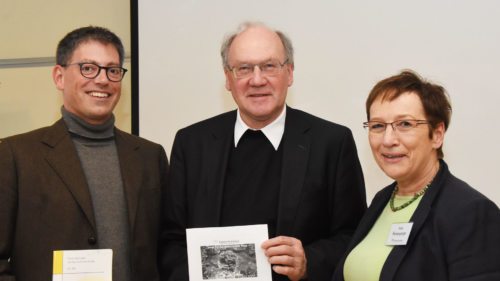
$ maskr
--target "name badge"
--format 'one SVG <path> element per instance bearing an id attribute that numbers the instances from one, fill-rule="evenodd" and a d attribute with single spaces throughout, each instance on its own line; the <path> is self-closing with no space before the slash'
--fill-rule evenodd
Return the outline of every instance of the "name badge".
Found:
<path id="1" fill-rule="evenodd" d="M 386 245 L 392 246 L 401 245 L 406 245 L 411 232 L 412 226 L 413 226 L 413 222 L 408 222 L 410 223 L 398 223 L 392 224 L 386 243 Z"/>

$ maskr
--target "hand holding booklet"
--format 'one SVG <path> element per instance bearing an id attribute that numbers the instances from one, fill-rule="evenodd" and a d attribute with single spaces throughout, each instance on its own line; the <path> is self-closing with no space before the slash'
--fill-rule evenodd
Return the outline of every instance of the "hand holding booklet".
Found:
<path id="1" fill-rule="evenodd" d="M 186 229 L 189 272 L 189 281 L 211 280 L 215 281 L 219 280 L 230 281 L 272 281 L 271 268 L 263 251 L 260 246 L 268 237 L 267 225 L 248 225 L 244 226 L 220 227 Z"/>

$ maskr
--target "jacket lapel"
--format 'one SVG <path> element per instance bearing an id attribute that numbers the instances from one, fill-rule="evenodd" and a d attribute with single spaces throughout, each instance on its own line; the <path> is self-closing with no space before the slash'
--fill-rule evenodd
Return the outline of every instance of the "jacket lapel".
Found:
<path id="1" fill-rule="evenodd" d="M 365 213 L 365 215 L 360 222 L 354 236 L 352 238 L 349 248 L 347 252 L 349 252 L 361 242 L 366 236 L 372 228 L 375 223 L 387 204 L 390 198 L 393 189 L 396 184 L 391 184 L 390 186 L 383 189 L 380 194 L 373 199 L 371 204 L 369 208 Z M 380 196 L 380 198 L 376 197 Z"/>
<path id="2" fill-rule="evenodd" d="M 120 165 L 121 175 L 123 182 L 124 193 L 128 209 L 129 226 L 132 231 L 134 229 L 136 214 L 143 174 L 143 167 L 138 155 L 139 143 L 133 142 L 131 138 L 127 138 L 124 133 L 117 129 L 115 129 L 115 138 Z"/>
<path id="3" fill-rule="evenodd" d="M 287 106 L 287 113 L 285 123 L 285 128 L 283 140 L 283 156 L 281 176 L 280 193 L 278 210 L 277 227 L 277 235 L 291 235 L 293 229 L 294 221 L 300 200 L 301 193 L 304 183 L 304 179 L 308 163 L 310 147 L 310 140 L 307 132 L 311 126 L 298 117 L 296 112 Z"/>
<path id="4" fill-rule="evenodd" d="M 49 147 L 48 151 L 46 155 L 46 160 L 60 178 L 64 183 L 73 196 L 75 200 L 79 205 L 93 229 L 96 230 L 95 220 L 93 210 L 91 198 L 85 176 L 81 167 L 81 164 L 75 147 L 68 132 L 63 120 L 61 119 L 52 126 L 42 138 L 41 142 Z"/>
<path id="5" fill-rule="evenodd" d="M 233 144 L 234 128 L 236 117 L 236 111 L 232 111 L 222 117 L 222 121 L 212 128 L 209 136 L 205 143 L 207 145 L 204 150 L 206 150 L 207 156 L 202 158 L 203 164 L 203 168 L 201 174 L 203 185 L 202 197 L 198 198 L 200 206 L 206 206 L 202 209 L 204 213 L 200 215 L 204 218 L 202 223 L 211 226 L 219 226 L 223 195 L 226 173 L 230 151 Z"/>
<path id="6" fill-rule="evenodd" d="M 344 280 L 343 271 L 346 259 L 349 253 L 364 239 L 371 229 L 388 202 L 394 186 L 394 183 L 382 190 L 376 194 L 369 207 L 362 218 L 355 232 L 341 261 L 339 262 L 339 266 L 335 272 L 335 280 Z"/>

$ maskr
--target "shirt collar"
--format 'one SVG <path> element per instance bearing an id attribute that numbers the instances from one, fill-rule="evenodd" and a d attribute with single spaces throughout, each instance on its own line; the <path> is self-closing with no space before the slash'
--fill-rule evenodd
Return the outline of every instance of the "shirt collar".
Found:
<path id="1" fill-rule="evenodd" d="M 97 125 L 90 124 L 76 115 L 68 111 L 62 105 L 61 110 L 62 116 L 68 128 L 68 131 L 74 134 L 91 139 L 108 139 L 114 137 L 114 125 L 115 119 L 113 114 L 108 120 L 101 124 Z"/>
<path id="2" fill-rule="evenodd" d="M 278 150 L 278 148 L 284 133 L 286 114 L 286 105 L 283 110 L 279 116 L 271 123 L 264 127 L 265 128 L 260 129 L 276 150 Z M 236 148 L 239 141 L 247 129 L 253 130 L 257 130 L 247 126 L 241 118 L 240 114 L 240 110 L 238 108 L 237 112 L 237 116 L 234 129 L 234 143 Z"/>

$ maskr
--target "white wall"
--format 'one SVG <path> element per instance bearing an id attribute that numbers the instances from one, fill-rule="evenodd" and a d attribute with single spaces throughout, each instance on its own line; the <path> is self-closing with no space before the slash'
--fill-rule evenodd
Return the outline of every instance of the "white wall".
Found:
<path id="1" fill-rule="evenodd" d="M 55 0 L 0 0 L 0 60 L 19 59 L 54 58 L 54 62 L 38 66 L 19 67 L 21 66 L 0 67 L 0 138 L 29 131 L 44 126 L 48 126 L 60 118 L 60 108 L 62 104 L 62 96 L 55 86 L 51 74 L 55 60 L 55 55 L 57 44 L 67 33 L 76 28 L 91 25 L 97 25 L 107 27 L 118 35 L 122 40 L 128 55 L 130 51 L 130 9 L 129 0 L 110 0 L 106 1 L 96 0 L 75 1 Z M 131 132 L 131 76 L 129 71 L 122 82 L 122 94 L 121 99 L 114 112 L 116 117 L 116 125 L 123 130 Z M 131 65 L 127 59 L 124 67 L 130 69 Z"/>
<path id="2" fill-rule="evenodd" d="M 176 131 L 192 123 L 235 108 L 230 95 L 224 88 L 224 77 L 219 54 L 220 44 L 225 34 L 235 29 L 240 22 L 247 20 L 263 21 L 271 26 L 282 30 L 292 38 L 296 51 L 295 83 L 289 90 L 288 104 L 326 119 L 348 126 L 354 133 L 365 176 L 369 201 L 381 187 L 391 182 L 376 165 L 372 157 L 362 122 L 366 119 L 364 105 L 368 93 L 375 83 L 406 68 L 412 69 L 434 82 L 441 84 L 448 90 L 453 106 L 452 122 L 445 139 L 444 153 L 452 172 L 500 204 L 500 191 L 497 186 L 500 156 L 500 90 L 496 82 L 500 80 L 500 2 L 493 0 L 404 1 L 400 0 L 356 1 L 281 1 L 261 0 L 247 1 L 225 0 L 200 1 L 170 0 L 150 0 L 139 2 L 140 118 L 140 136 L 162 143 L 169 152 Z"/>

